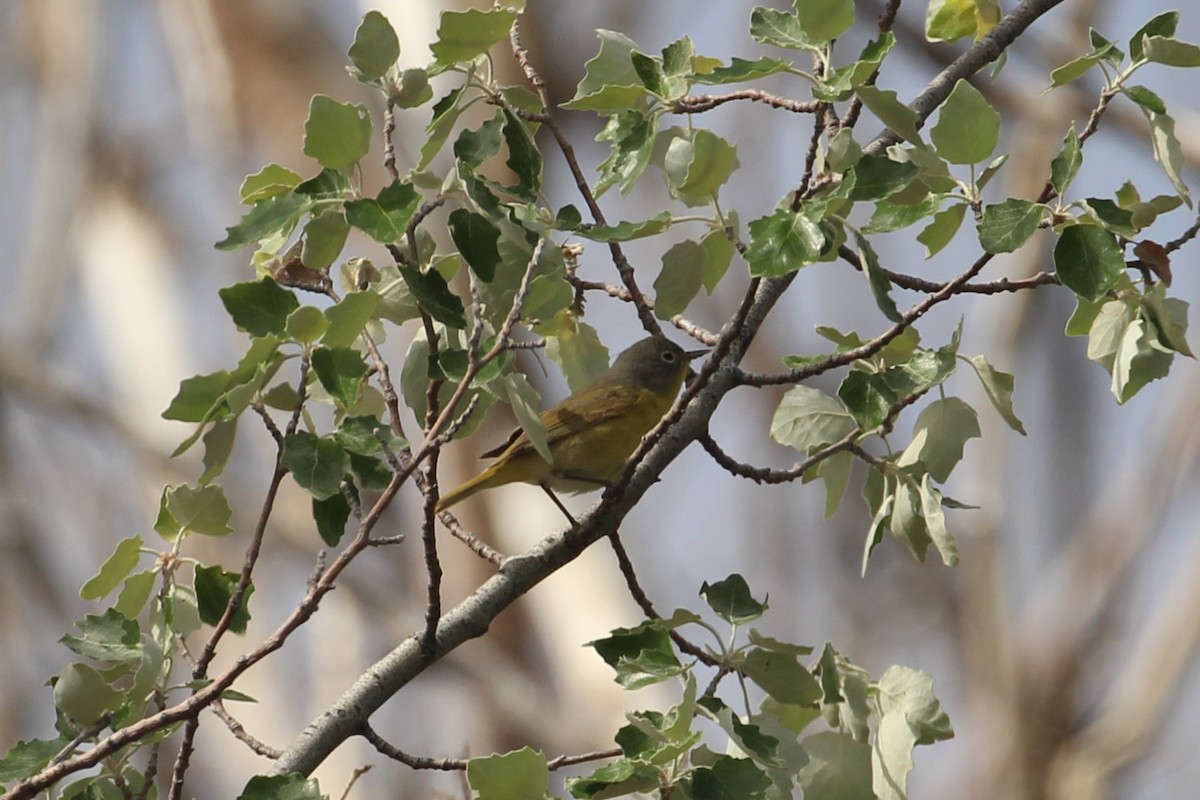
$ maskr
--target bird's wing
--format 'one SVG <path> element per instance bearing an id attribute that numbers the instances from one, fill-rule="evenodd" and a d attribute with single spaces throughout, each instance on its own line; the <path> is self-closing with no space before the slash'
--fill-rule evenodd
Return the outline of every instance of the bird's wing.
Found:
<path id="1" fill-rule="evenodd" d="M 540 418 L 546 426 L 547 441 L 550 445 L 582 429 L 626 413 L 640 402 L 644 394 L 643 390 L 627 386 L 601 383 L 586 387 L 541 414 Z M 523 429 L 517 428 L 504 443 L 484 453 L 481 457 L 496 457 L 508 452 L 514 452 L 533 447 Z"/>

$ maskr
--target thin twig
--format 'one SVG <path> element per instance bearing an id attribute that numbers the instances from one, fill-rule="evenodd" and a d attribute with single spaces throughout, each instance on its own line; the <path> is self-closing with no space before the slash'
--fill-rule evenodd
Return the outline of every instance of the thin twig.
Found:
<path id="1" fill-rule="evenodd" d="M 393 137 L 395 129 L 395 103 L 390 94 L 387 99 L 384 114 L 384 125 L 383 129 L 384 145 L 384 157 L 383 164 L 390 177 L 395 182 L 401 180 L 396 166 L 396 157 Z"/>
<path id="2" fill-rule="evenodd" d="M 741 100 L 763 103 L 773 107 L 796 113 L 817 113 L 823 104 L 821 101 L 798 101 L 773 95 L 763 91 L 754 89 L 744 89 L 721 95 L 704 94 L 687 96 L 671 102 L 670 109 L 675 113 L 685 114 L 702 113 L 725 103 Z"/>
<path id="3" fill-rule="evenodd" d="M 640 585 L 628 554 L 619 538 L 618 531 L 612 531 L 607 537 L 616 555 L 619 567 L 632 597 L 649 619 L 662 619 Z M 676 630 L 670 630 L 669 634 L 672 640 L 680 650 L 695 658 L 708 666 L 715 666 L 719 663 L 708 653 L 684 637 Z"/>
<path id="4" fill-rule="evenodd" d="M 491 547 L 465 529 L 453 514 L 449 511 L 442 511 L 439 518 L 453 536 L 465 544 L 479 557 L 497 566 L 501 566 L 507 557 Z"/>
<path id="5" fill-rule="evenodd" d="M 437 551 L 435 518 L 438 497 L 435 478 L 440 450 L 434 449 L 421 471 L 426 484 L 432 490 L 424 492 L 424 503 L 422 525 L 422 540 L 426 571 L 428 577 L 427 600 L 424 632 L 422 638 L 422 651 L 431 661 L 433 657 L 438 623 L 441 616 L 441 595 L 440 590 L 443 573 Z"/>
<path id="6" fill-rule="evenodd" d="M 878 336 L 858 347 L 835 354 L 824 360 L 792 371 L 770 374 L 741 374 L 738 380 L 741 385 L 761 386 L 798 383 L 802 381 L 875 354 L 935 306 L 955 295 L 991 261 L 993 254 L 984 253 L 965 271 L 901 315 L 901 319 Z"/>
<path id="7" fill-rule="evenodd" d="M 856 442 L 863 434 L 863 430 L 856 428 L 839 441 L 822 449 L 790 468 L 784 469 L 775 469 L 753 466 L 736 460 L 722 450 L 708 432 L 698 438 L 706 452 L 725 470 L 736 476 L 748 479 L 760 484 L 781 484 L 802 478 L 806 472 L 821 462 L 838 453 L 852 448 Z"/>
<path id="8" fill-rule="evenodd" d="M 382 755 L 417 770 L 461 771 L 467 768 L 470 759 L 446 758 L 436 758 L 411 755 L 395 747 L 382 738 L 369 724 L 365 724 L 359 732 Z M 568 766 L 599 760 L 620 757 L 623 752 L 620 747 L 583 753 L 561 755 L 547 761 L 547 765 L 550 770 L 556 770 Z"/>
<path id="9" fill-rule="evenodd" d="M 1168 253 L 1176 251 L 1200 234 L 1200 216 L 1198 216 L 1195 222 L 1176 239 L 1172 240 L 1163 247 Z"/>

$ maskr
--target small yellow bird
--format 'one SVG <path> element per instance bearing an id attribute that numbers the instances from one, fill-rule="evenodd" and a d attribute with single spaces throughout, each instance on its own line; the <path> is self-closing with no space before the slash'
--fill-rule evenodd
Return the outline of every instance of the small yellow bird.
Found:
<path id="1" fill-rule="evenodd" d="M 524 482 L 567 493 L 590 491 L 605 486 L 615 480 L 644 435 L 659 422 L 671 406 L 682 385 L 690 361 L 709 352 L 705 350 L 686 351 L 663 337 L 648 337 L 623 351 L 608 370 L 554 407 L 541 414 L 553 463 L 547 463 L 520 428 L 506 442 L 482 455 L 498 459 L 477 476 L 440 498 L 435 509 L 439 512 L 482 490 L 514 482 Z"/>

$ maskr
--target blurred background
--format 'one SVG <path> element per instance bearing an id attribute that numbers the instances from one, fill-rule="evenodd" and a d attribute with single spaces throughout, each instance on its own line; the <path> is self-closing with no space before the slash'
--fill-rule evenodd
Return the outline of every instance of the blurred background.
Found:
<path id="1" fill-rule="evenodd" d="M 1061 335 L 1074 303 L 1066 290 L 1054 288 L 946 303 L 919 326 L 926 344 L 941 345 L 965 316 L 964 354 L 985 353 L 997 368 L 1017 374 L 1015 407 L 1029 434 L 1021 438 L 1000 422 L 968 370 L 946 386 L 979 408 L 984 437 L 969 444 L 948 493 L 981 509 L 949 512 L 963 565 L 920 564 L 890 538 L 875 553 L 865 580 L 858 573 L 867 524 L 859 471 L 839 514 L 823 522 L 821 486 L 760 487 L 723 472 L 696 446 L 675 461 L 621 529 L 644 586 L 661 611 L 700 606 L 699 585 L 739 571 L 770 604 L 764 632 L 819 647 L 826 640 L 877 676 L 895 662 L 929 670 L 958 736 L 916 753 L 912 797 L 1175 799 L 1200 783 L 1195 743 L 1200 735 L 1200 561 L 1196 363 L 1178 358 L 1170 375 L 1118 408 L 1082 340 Z M 242 214 L 237 190 L 243 176 L 272 160 L 308 175 L 317 169 L 300 151 L 310 95 L 383 104 L 346 74 L 346 52 L 363 12 L 378 8 L 400 33 L 404 66 L 425 65 L 439 13 L 465 2 L 290 0 L 138 1 L 6 0 L 0 11 L 0 513 L 0 747 L 52 733 L 52 699 L 42 683 L 71 660 L 57 640 L 79 616 L 100 610 L 76 594 L 120 538 L 140 533 L 149 543 L 161 485 L 194 480 L 198 462 L 166 457 L 191 430 L 159 418 L 182 378 L 230 366 L 247 344 L 225 315 L 216 289 L 253 276 L 248 252 L 220 253 L 211 247 Z M 463 757 L 531 745 L 553 755 L 608 747 L 626 708 L 664 708 L 676 699 L 673 686 L 625 694 L 584 642 L 641 619 L 603 542 L 507 611 L 490 632 L 425 673 L 377 714 L 374 727 L 399 748 L 422 755 Z M 405 490 L 385 526 L 410 541 L 367 553 L 283 651 L 248 673 L 240 687 L 260 701 L 231 708 L 254 736 L 282 749 L 368 666 L 421 624 L 425 587 L 413 490 Z M 1083 126 L 1099 92 L 1097 74 L 1045 95 L 1049 70 L 1086 51 L 1089 25 L 1122 44 L 1147 19 L 1180 3 L 1069 0 L 1022 38 L 996 82 L 977 81 L 1004 116 L 1002 148 L 1013 155 L 993 190 L 1030 199 L 1038 193 L 1068 125 Z M 748 38 L 749 1 L 529 2 L 524 40 L 558 103 L 570 98 L 601 27 L 624 32 L 651 54 L 686 33 L 701 53 L 722 58 L 783 55 Z M 742 166 L 720 198 L 746 222 L 769 212 L 801 175 L 810 119 L 733 103 L 694 121 L 737 142 Z M 772 371 L 784 354 L 822 352 L 817 323 L 873 335 L 885 327 L 861 276 L 839 264 L 806 269 L 756 341 L 747 366 Z M 268 535 L 246 643 L 226 639 L 221 665 L 274 629 L 302 594 L 320 547 L 305 494 L 288 484 Z M 1146 197 L 1171 190 L 1150 152 L 1142 114 L 1118 98 L 1092 142 L 1072 196 L 1110 196 L 1128 177 Z M 200 557 L 235 570 L 271 471 L 272 443 L 260 426 L 244 424 L 225 481 L 239 536 L 193 543 Z M 463 521 L 503 552 L 516 553 L 563 524 L 540 492 L 515 486 L 476 497 L 462 507 Z M 337 796 L 356 767 L 373 763 L 356 796 L 463 797 L 461 776 L 408 772 L 353 739 L 318 771 L 324 791 Z M 797 456 L 770 442 L 766 430 L 782 390 L 739 389 L 716 414 L 712 434 L 734 456 L 760 465 L 789 466 Z M 186 792 L 193 796 L 235 796 L 250 775 L 270 768 L 205 714 Z M 881 84 L 908 100 L 966 45 L 927 44 L 921 35 L 926 3 L 907 0 Z M 1193 73 L 1151 66 L 1138 79 L 1162 95 L 1174 117 L 1193 187 L 1200 155 L 1200 107 Z M 967 231 L 929 263 L 910 228 L 875 244 L 888 268 L 939 280 L 962 271 L 979 247 Z M 506 409 L 494 408 L 480 437 L 455 445 L 443 460 L 443 485 L 458 483 L 512 423 Z M 643 335 L 629 306 L 596 297 L 586 317 L 614 353 Z M 489 568 L 447 536 L 442 543 L 448 603 L 466 596 Z M 718 293 L 695 301 L 686 316 L 715 331 L 748 282 L 736 261 Z M 1050 268 L 1051 238 L 1041 234 L 1019 254 L 994 260 L 984 277 L 1017 277 Z M 627 197 L 603 198 L 609 220 L 638 218 L 668 203 L 650 181 Z M 587 170 L 606 156 L 593 139 L 603 121 L 565 111 L 561 118 Z M 429 107 L 400 114 L 396 139 L 400 171 L 413 164 Z M 871 36 L 882 3 L 859 0 L 856 28 L 837 49 L 847 59 Z M 579 202 L 556 152 L 547 151 L 547 195 L 553 206 Z M 656 237 L 627 250 L 649 288 L 669 242 Z M 1173 296 L 1196 299 L 1195 244 L 1176 254 Z M 583 278 L 616 281 L 605 248 L 590 244 L 582 259 Z M 1161 219 L 1145 236 L 1165 243 L 1194 221 L 1186 207 Z M 383 349 L 396 373 L 413 330 L 393 330 Z M 566 393 L 562 381 L 528 361 L 547 402 Z M 1179 38 L 1200 41 L 1200 12 L 1185 8 Z M 385 181 L 377 140 L 364 181 L 374 191 Z M 807 100 L 800 80 L 772 79 L 763 88 Z M 376 245 L 352 238 L 345 255 L 386 256 Z M 916 409 L 898 422 L 893 446 L 905 446 Z M 864 118 L 857 138 L 865 143 L 879 126 Z M 511 82 L 520 80 L 510 59 L 498 57 Z"/>

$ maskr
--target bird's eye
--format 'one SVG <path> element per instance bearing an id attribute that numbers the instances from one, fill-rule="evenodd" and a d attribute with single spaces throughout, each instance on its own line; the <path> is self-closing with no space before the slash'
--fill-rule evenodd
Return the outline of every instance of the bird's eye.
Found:
<path id="1" fill-rule="evenodd" d="M 673 363 L 676 359 L 675 353 L 671 351 L 663 351 L 662 356 L 663 360 L 669 363 Z"/>

